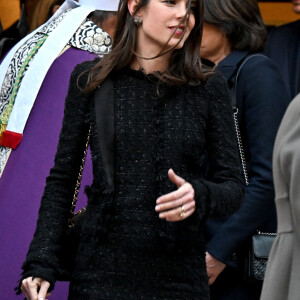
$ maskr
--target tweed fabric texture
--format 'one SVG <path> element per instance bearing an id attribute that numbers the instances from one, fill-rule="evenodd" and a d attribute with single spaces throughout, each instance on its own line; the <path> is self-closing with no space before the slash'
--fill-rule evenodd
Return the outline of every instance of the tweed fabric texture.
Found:
<path id="1" fill-rule="evenodd" d="M 77 77 L 94 63 L 86 63 L 77 67 L 73 73 L 66 104 L 64 121 L 54 167 L 51 171 L 42 201 L 37 229 L 25 263 L 23 276 L 40 276 L 50 281 L 53 287 L 56 272 L 59 268 L 56 256 L 65 228 L 77 173 L 84 146 L 83 140 L 91 123 L 92 127 L 91 145 L 94 173 L 94 184 L 87 189 L 88 205 L 71 282 L 69 299 L 196 299 L 209 300 L 208 280 L 205 265 L 205 244 L 203 234 L 203 221 L 214 216 L 225 216 L 235 211 L 241 203 L 243 187 L 229 95 L 223 78 L 213 75 L 207 83 L 196 86 L 172 87 L 161 84 L 158 96 L 156 76 L 125 68 L 111 75 L 114 84 L 115 168 L 115 190 L 113 194 L 108 185 L 102 165 L 102 159 L 96 127 L 94 107 L 89 103 L 89 96 L 79 92 L 76 82 Z M 192 183 L 195 190 L 196 212 L 184 221 L 171 223 L 159 219 L 155 209 L 155 202 L 160 195 L 176 190 L 176 186 L 168 180 L 167 171 L 172 167 L 176 173 Z M 204 176 L 207 156 L 209 160 L 209 181 Z"/>

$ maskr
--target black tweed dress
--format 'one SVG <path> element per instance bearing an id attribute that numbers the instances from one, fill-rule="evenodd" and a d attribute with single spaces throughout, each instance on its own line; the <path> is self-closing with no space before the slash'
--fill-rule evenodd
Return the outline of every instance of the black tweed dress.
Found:
<path id="1" fill-rule="evenodd" d="M 198 86 L 172 87 L 161 85 L 157 95 L 157 81 L 154 75 L 146 75 L 141 72 L 126 68 L 111 75 L 114 86 L 114 155 L 115 163 L 114 178 L 115 190 L 108 204 L 103 206 L 106 198 L 98 196 L 109 192 L 102 189 L 101 157 L 96 132 L 92 136 L 91 146 L 94 168 L 94 182 L 88 193 L 88 209 L 70 286 L 69 300 L 132 299 L 188 299 L 206 300 L 210 298 L 205 263 L 205 246 L 203 234 L 203 223 L 210 217 L 227 215 L 235 211 L 241 203 L 243 189 L 229 96 L 225 83 L 221 77 L 214 75 L 206 83 Z M 55 164 L 48 178 L 40 212 L 37 229 L 24 265 L 23 278 L 30 275 L 45 278 L 54 285 L 56 273 L 59 268 L 56 255 L 61 239 L 71 195 L 81 151 L 82 138 L 94 117 L 88 96 L 83 96 L 78 90 L 75 79 L 92 63 L 86 63 L 77 67 L 73 73 L 66 103 L 65 117 Z M 170 168 L 191 183 L 195 189 L 196 211 L 192 216 L 181 222 L 171 223 L 159 219 L 155 209 L 156 198 L 177 188 L 168 179 L 167 172 Z M 209 160 L 209 180 L 203 178 L 207 159 Z M 103 226 L 106 232 L 104 239 Z"/>

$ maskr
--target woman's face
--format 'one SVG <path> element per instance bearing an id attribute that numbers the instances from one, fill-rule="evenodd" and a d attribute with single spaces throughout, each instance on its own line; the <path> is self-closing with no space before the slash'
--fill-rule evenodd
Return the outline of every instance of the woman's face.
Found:
<path id="1" fill-rule="evenodd" d="M 216 26 L 209 23 L 204 22 L 202 40 L 200 50 L 200 56 L 213 62 L 217 64 L 228 55 L 231 51 L 231 46 L 226 34 L 222 31 Z"/>
<path id="2" fill-rule="evenodd" d="M 175 49 L 181 48 L 188 37 L 195 24 L 195 18 L 193 13 L 193 9 L 191 9 L 191 13 L 188 22 L 183 22 L 180 24 L 181 20 L 185 15 L 187 11 L 187 6 L 188 0 L 150 0 L 147 6 L 142 9 L 136 14 L 142 18 L 142 22 L 138 28 L 138 47 L 148 48 L 153 55 L 157 55 L 166 45 L 168 41 L 167 48 L 174 47 L 182 37 L 182 39 Z M 191 8 L 196 7 L 196 0 L 192 0 Z M 184 28 L 187 31 L 184 33 Z M 179 24 L 181 25 L 176 29 Z"/>
<path id="3" fill-rule="evenodd" d="M 294 12 L 299 14 L 300 12 L 300 0 L 292 0 Z"/>

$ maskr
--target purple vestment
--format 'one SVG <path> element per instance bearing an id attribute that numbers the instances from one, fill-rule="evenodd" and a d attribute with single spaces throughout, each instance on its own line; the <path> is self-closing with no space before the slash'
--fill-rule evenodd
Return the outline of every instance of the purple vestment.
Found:
<path id="1" fill-rule="evenodd" d="M 75 66 L 84 61 L 93 59 L 97 56 L 86 51 L 70 48 L 54 61 L 45 78 L 34 105 L 25 128 L 23 138 L 19 146 L 11 154 L 0 181 L 0 209 L 1 213 L 0 222 L 0 296 L 1 300 L 10 300 L 20 298 L 15 295 L 14 288 L 20 278 L 21 266 L 24 260 L 35 229 L 41 199 L 45 184 L 45 180 L 49 173 L 50 169 L 53 165 L 63 116 L 65 98 L 67 93 L 71 73 Z M 90 155 L 88 155 L 86 163 L 77 207 L 81 208 L 86 201 L 83 193 L 84 185 L 92 183 L 92 167 Z M 57 283 L 50 300 L 60 300 L 67 299 L 68 283 Z M 82 143 L 87 142 L 84 137 Z"/>

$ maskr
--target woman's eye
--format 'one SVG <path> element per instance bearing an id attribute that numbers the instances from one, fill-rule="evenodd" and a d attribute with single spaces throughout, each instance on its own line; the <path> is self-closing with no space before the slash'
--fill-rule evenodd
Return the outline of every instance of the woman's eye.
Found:
<path id="1" fill-rule="evenodd" d="M 195 13 L 195 11 L 197 6 L 197 2 L 192 0 L 190 3 L 190 4 L 189 6 L 189 1 L 187 1 L 186 8 L 188 11 L 189 9 L 191 13 Z"/>
<path id="2" fill-rule="evenodd" d="M 170 5 L 176 4 L 175 3 L 175 1 L 173 0 L 167 0 L 163 2 Z"/>
<path id="3" fill-rule="evenodd" d="M 196 9 L 196 6 L 191 6 L 190 9 L 191 12 L 194 13 L 195 13 Z"/>
<path id="4" fill-rule="evenodd" d="M 192 13 L 193 11 L 193 14 L 196 10 L 196 6 L 197 7 L 196 1 L 191 1 L 190 9 Z"/>

